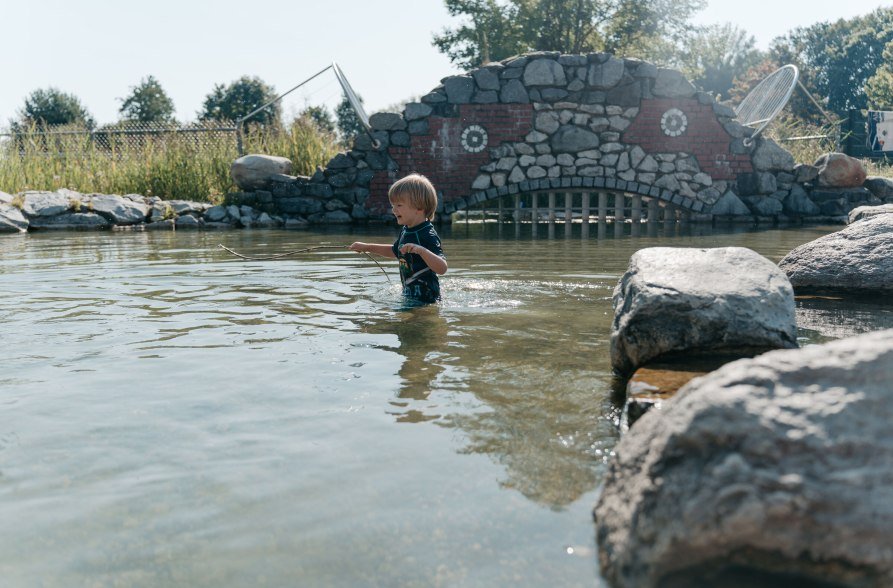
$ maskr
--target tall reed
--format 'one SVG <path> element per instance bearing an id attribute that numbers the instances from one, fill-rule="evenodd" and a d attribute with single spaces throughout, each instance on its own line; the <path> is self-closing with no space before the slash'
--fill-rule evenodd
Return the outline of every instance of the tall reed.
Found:
<path id="1" fill-rule="evenodd" d="M 21 134 L 0 143 L 0 190 L 11 193 L 29 190 L 54 190 L 63 187 L 86 193 L 134 193 L 171 199 L 218 201 L 225 193 L 237 190 L 229 174 L 230 164 L 238 156 L 234 133 L 208 133 L 197 134 L 169 132 L 132 136 L 98 133 L 91 135 L 80 129 L 53 129 L 53 134 L 43 133 L 40 128 L 31 127 Z M 246 153 L 263 153 L 287 157 L 292 160 L 295 174 L 309 175 L 339 152 L 335 138 L 322 132 L 306 119 L 297 119 L 286 128 L 266 129 L 250 128 L 245 131 L 243 143 Z"/>

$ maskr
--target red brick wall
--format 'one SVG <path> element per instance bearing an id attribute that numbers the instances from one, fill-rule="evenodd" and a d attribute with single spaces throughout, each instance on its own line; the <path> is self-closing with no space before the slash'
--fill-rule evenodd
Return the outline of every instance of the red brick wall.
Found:
<path id="1" fill-rule="evenodd" d="M 733 139 L 718 122 L 711 105 L 700 104 L 696 99 L 642 99 L 640 107 L 640 112 L 620 138 L 622 143 L 640 145 L 648 154 L 686 152 L 695 156 L 701 169 L 716 180 L 733 179 L 740 173 L 752 171 L 750 156 L 731 154 L 730 145 Z M 677 108 L 685 113 L 688 123 L 686 131 L 678 137 L 667 136 L 661 129 L 660 122 L 662 116 L 669 108 Z"/>
<path id="2" fill-rule="evenodd" d="M 521 141 L 532 129 L 532 104 L 464 104 L 459 106 L 459 118 L 446 118 L 432 115 L 428 117 L 428 134 L 411 136 L 411 148 L 389 146 L 388 153 L 399 166 L 399 171 L 390 173 L 385 171 L 377 171 L 370 184 L 370 196 L 365 205 L 370 212 L 379 214 L 389 211 L 387 191 L 391 184 L 399 178 L 414 172 L 427 176 L 441 193 L 444 203 L 472 193 L 472 184 L 479 173 L 479 168 L 491 161 L 489 150 L 506 141 L 514 142 Z M 469 153 L 461 146 L 460 137 L 463 130 L 474 123 L 484 128 L 488 135 L 487 147 L 478 153 Z"/>

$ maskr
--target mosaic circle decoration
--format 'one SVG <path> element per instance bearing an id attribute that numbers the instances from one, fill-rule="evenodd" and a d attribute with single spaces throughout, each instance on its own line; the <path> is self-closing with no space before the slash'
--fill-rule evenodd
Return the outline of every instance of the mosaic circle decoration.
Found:
<path id="1" fill-rule="evenodd" d="M 462 133 L 460 139 L 461 145 L 465 151 L 472 153 L 477 153 L 486 148 L 488 141 L 488 135 L 485 129 L 479 125 L 474 124 L 465 128 Z"/>
<path id="2" fill-rule="evenodd" d="M 681 135 L 686 131 L 688 124 L 688 120 L 684 112 L 677 108 L 671 108 L 662 114 L 660 122 L 661 129 L 665 135 L 672 137 L 677 137 Z"/>

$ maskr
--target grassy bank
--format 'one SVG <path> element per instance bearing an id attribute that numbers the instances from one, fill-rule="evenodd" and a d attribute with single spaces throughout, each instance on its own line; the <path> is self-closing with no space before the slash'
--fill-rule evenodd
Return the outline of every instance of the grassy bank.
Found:
<path id="1" fill-rule="evenodd" d="M 238 157 L 235 136 L 231 133 L 208 133 L 196 134 L 170 133 L 134 136 L 109 135 L 97 140 L 82 132 L 50 135 L 39 134 L 35 128 L 17 140 L 9 139 L 0 145 L 0 190 L 10 193 L 32 190 L 53 190 L 64 187 L 87 193 L 134 193 L 171 199 L 186 199 L 200 201 L 218 201 L 223 194 L 237 190 L 229 174 L 230 163 Z M 270 130 L 250 129 L 244 136 L 244 153 L 263 153 L 287 157 L 294 163 L 293 174 L 311 175 L 318 165 L 324 165 L 340 150 L 333 136 L 323 133 L 306 119 L 298 119 L 285 129 Z"/>

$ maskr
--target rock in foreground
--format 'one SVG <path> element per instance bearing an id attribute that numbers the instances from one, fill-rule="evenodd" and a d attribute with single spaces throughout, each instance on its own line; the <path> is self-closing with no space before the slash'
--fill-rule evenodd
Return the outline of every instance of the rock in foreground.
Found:
<path id="1" fill-rule="evenodd" d="M 893 329 L 797 350 L 774 351 L 755 358 L 736 361 L 683 387 L 661 410 L 646 413 L 618 444 L 596 510 L 601 569 L 615 586 L 642 588 L 657 586 L 860 586 L 876 588 L 893 586 L 893 419 L 890 385 L 893 380 Z M 731 577 L 761 578 L 757 583 L 731 584 Z"/>
<path id="2" fill-rule="evenodd" d="M 629 267 L 614 292 L 614 318 L 610 342 L 612 366 L 621 374 L 627 375 L 647 361 L 669 354 L 698 353 L 751 354 L 756 351 L 796 347 L 795 303 L 791 286 L 786 277 L 773 263 L 751 250 L 738 247 L 706 249 L 654 247 L 640 250 L 631 257 Z"/>
<path id="3" fill-rule="evenodd" d="M 885 205 L 871 206 L 860 206 L 849 212 L 847 224 L 852 224 L 861 220 L 874 217 L 881 214 L 888 214 L 893 213 L 893 204 L 883 204 Z"/>
<path id="4" fill-rule="evenodd" d="M 813 290 L 850 291 L 854 292 L 893 291 L 893 214 L 881 214 L 852 224 L 841 230 L 797 247 L 781 260 L 778 267 L 786 273 L 795 289 L 806 291 Z"/>

